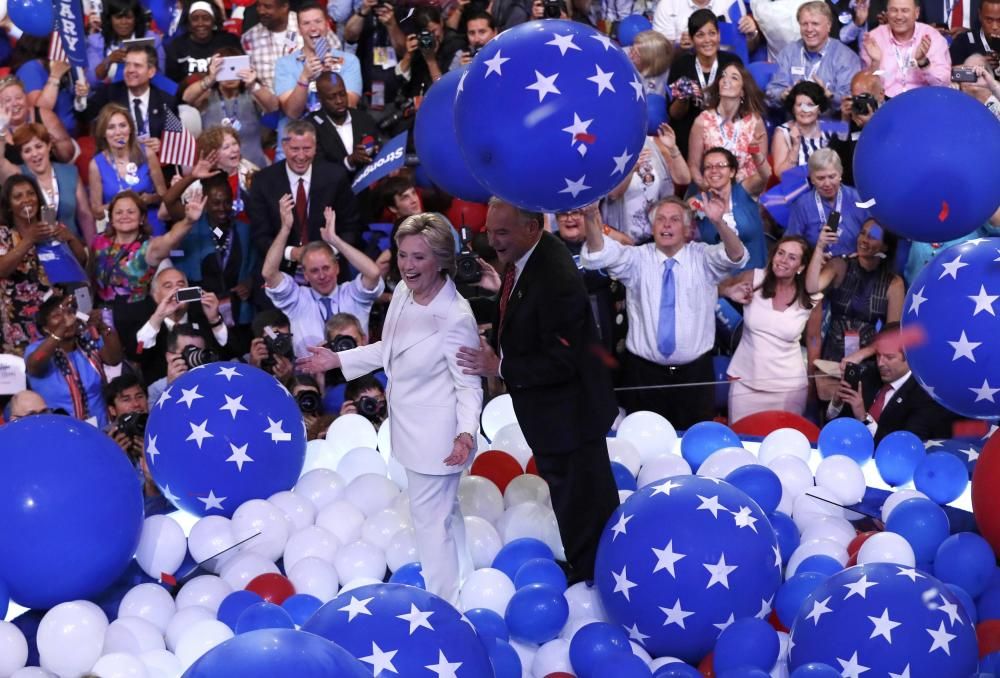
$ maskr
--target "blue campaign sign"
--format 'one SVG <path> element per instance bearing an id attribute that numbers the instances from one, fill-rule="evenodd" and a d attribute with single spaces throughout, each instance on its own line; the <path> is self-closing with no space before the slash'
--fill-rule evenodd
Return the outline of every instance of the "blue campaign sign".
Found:
<path id="1" fill-rule="evenodd" d="M 64 242 L 52 242 L 37 247 L 38 257 L 50 282 L 55 284 L 85 282 L 87 281 L 87 274 Z"/>
<path id="2" fill-rule="evenodd" d="M 390 140 L 372 162 L 359 173 L 352 184 L 352 191 L 357 195 L 375 182 L 387 176 L 390 172 L 403 166 L 405 159 L 405 149 L 407 138 L 407 132 L 403 132 Z"/>
<path id="3" fill-rule="evenodd" d="M 87 68 L 86 45 L 86 34 L 84 30 L 82 5 L 81 0 L 55 0 L 56 18 L 57 29 L 62 38 L 64 50 L 71 65 L 81 68 Z"/>

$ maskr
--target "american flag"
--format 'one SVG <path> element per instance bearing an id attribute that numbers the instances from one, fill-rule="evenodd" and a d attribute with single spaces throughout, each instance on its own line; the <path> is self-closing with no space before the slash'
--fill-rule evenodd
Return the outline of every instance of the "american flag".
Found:
<path id="1" fill-rule="evenodd" d="M 67 61 L 67 57 L 64 48 L 62 37 L 58 31 L 54 31 L 51 35 L 50 46 L 48 56 L 48 61 Z"/>
<path id="2" fill-rule="evenodd" d="M 175 164 L 186 166 L 192 166 L 195 161 L 195 147 L 196 141 L 194 137 L 182 124 L 178 117 L 169 108 L 166 112 L 166 118 L 159 157 L 162 165 Z"/>

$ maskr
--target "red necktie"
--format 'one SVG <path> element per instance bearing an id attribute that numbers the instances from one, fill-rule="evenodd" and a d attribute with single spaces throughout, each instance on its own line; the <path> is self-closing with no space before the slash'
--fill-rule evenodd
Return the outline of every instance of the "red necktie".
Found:
<path id="1" fill-rule="evenodd" d="M 300 240 L 299 245 L 304 245 L 308 243 L 308 223 L 307 198 L 304 183 L 304 179 L 299 177 L 295 201 L 295 213 L 299 228 Z"/>
<path id="2" fill-rule="evenodd" d="M 512 264 L 508 264 L 504 272 L 499 308 L 499 327 L 503 326 L 506 311 L 508 303 L 515 281 L 516 267 Z"/>
<path id="3" fill-rule="evenodd" d="M 869 411 L 870 416 L 877 422 L 878 422 L 882 413 L 889 393 L 891 389 L 891 384 L 885 384 L 877 393 L 875 399 Z"/>
<path id="4" fill-rule="evenodd" d="M 963 27 L 963 0 L 956 0 L 952 10 L 949 22 L 951 28 L 956 28 Z"/>

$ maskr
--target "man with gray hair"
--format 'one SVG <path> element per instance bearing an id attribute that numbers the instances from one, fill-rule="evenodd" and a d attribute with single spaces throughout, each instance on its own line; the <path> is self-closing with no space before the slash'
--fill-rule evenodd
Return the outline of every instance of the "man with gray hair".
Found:
<path id="1" fill-rule="evenodd" d="M 748 264 L 749 255 L 737 232 L 724 221 L 725 205 L 719 197 L 711 195 L 703 206 L 707 218 L 718 231 L 721 241 L 713 245 L 688 240 L 693 214 L 688 204 L 674 197 L 665 198 L 651 208 L 653 242 L 638 246 L 624 246 L 605 236 L 597 212 L 589 209 L 586 221 L 587 239 L 580 256 L 584 267 L 590 269 L 605 268 L 625 286 L 629 324 L 622 373 L 624 386 L 649 388 L 624 392 L 620 398 L 627 411 L 650 410 L 665 416 L 679 431 L 714 416 L 714 376 L 711 352 L 715 341 L 715 312 L 718 283 Z"/>

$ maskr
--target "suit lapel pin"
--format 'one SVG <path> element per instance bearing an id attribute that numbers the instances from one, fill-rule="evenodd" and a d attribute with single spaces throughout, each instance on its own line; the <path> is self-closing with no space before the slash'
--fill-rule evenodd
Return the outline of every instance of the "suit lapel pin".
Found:
<path id="1" fill-rule="evenodd" d="M 523 296 L 523 292 L 520 290 L 518 290 L 517 295 L 516 295 L 518 299 L 521 299 Z"/>
<path id="2" fill-rule="evenodd" d="M 897 404 L 902 403 L 903 401 L 901 397 L 898 397 L 896 400 Z"/>

